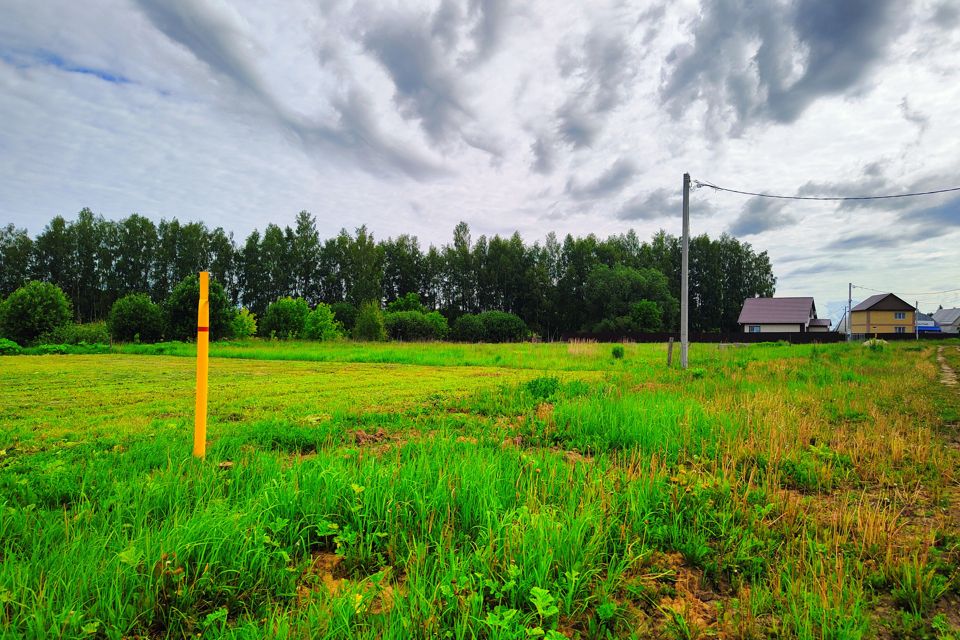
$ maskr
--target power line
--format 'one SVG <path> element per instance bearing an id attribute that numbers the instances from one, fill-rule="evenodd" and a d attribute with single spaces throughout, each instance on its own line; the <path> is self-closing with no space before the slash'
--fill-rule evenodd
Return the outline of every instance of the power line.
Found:
<path id="1" fill-rule="evenodd" d="M 931 292 L 907 292 L 899 293 L 899 295 L 912 296 L 930 296 L 956 292 L 960 291 L 960 288 L 954 289 Z M 852 287 L 880 293 L 890 293 L 890 292 L 854 284 Z"/>
<path id="2" fill-rule="evenodd" d="M 737 194 L 776 199 L 793 200 L 838 201 L 849 201 L 872 200 L 889 199 L 931 195 L 950 192 L 960 191 L 960 186 L 929 191 L 873 196 L 848 196 L 844 197 L 830 196 L 794 196 L 778 195 L 746 191 L 722 187 L 708 182 L 693 180 L 694 184 L 698 187 L 707 187 L 719 191 L 723 191 Z"/>

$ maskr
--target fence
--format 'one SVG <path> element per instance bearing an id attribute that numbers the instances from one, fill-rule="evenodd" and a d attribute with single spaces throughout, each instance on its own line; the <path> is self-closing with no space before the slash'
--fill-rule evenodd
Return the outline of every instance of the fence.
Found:
<path id="1" fill-rule="evenodd" d="M 736 332 L 713 333 L 707 332 L 690 332 L 690 343 L 751 343 L 784 341 L 792 344 L 835 343 L 846 341 L 846 334 L 834 332 L 784 332 L 758 333 Z M 578 340 L 585 340 L 601 342 L 665 343 L 671 338 L 678 343 L 679 333 L 658 332 L 653 333 L 613 332 L 580 332 L 561 334 L 561 341 Z M 920 332 L 919 340 L 930 340 L 957 339 L 960 335 L 936 333 L 929 334 Z M 904 334 L 880 334 L 876 337 L 886 340 L 913 340 L 918 339 L 914 333 Z M 854 340 L 861 341 L 875 336 L 853 335 Z"/>

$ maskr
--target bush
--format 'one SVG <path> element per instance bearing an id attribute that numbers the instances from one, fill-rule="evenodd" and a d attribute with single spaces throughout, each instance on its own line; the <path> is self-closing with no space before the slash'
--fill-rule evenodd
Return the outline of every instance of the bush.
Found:
<path id="1" fill-rule="evenodd" d="M 483 324 L 484 334 L 484 341 L 494 343 L 523 341 L 527 336 L 529 332 L 527 327 L 523 320 L 514 314 L 500 311 L 487 311 L 478 315 Z"/>
<path id="2" fill-rule="evenodd" d="M 230 334 L 232 338 L 239 339 L 247 339 L 257 334 L 257 324 L 256 315 L 247 308 L 241 308 L 235 314 L 230 324 Z"/>
<path id="3" fill-rule="evenodd" d="M 0 356 L 5 355 L 19 355 L 21 352 L 21 347 L 15 342 L 4 338 L 0 338 Z"/>
<path id="4" fill-rule="evenodd" d="M 884 350 L 889 343 L 885 340 L 877 338 L 872 339 L 866 340 L 863 344 L 863 346 L 875 352 L 880 352 Z"/>
<path id="5" fill-rule="evenodd" d="M 332 310 L 329 305 L 320 302 L 315 309 L 306 317 L 304 328 L 304 337 L 313 340 L 327 341 L 336 339 L 342 336 L 342 326 L 336 319 Z"/>
<path id="6" fill-rule="evenodd" d="M 383 315 L 377 302 L 368 302 L 361 307 L 358 313 L 353 331 L 353 335 L 354 339 L 367 341 L 382 341 L 386 340 L 386 333 L 384 324 Z"/>
<path id="7" fill-rule="evenodd" d="M 269 305 L 265 313 L 260 326 L 261 334 L 266 337 L 285 339 L 297 338 L 303 335 L 305 323 L 310 311 L 309 306 L 305 300 L 301 298 L 284 297 Z"/>
<path id="8" fill-rule="evenodd" d="M 404 295 L 387 305 L 387 313 L 394 313 L 408 311 L 414 311 L 422 313 L 426 313 L 426 309 L 421 302 L 420 297 L 418 293 L 411 292 Z"/>
<path id="9" fill-rule="evenodd" d="M 31 344 L 41 335 L 70 322 L 72 315 L 71 304 L 61 289 L 53 284 L 36 281 L 32 281 L 12 292 L 9 297 L 0 304 L 0 335 L 23 345 Z"/>
<path id="10" fill-rule="evenodd" d="M 455 340 L 467 342 L 517 342 L 525 340 L 529 336 L 529 331 L 523 320 L 514 314 L 500 311 L 487 311 L 476 315 L 470 314 L 463 314 L 455 321 L 452 334 Z"/>
<path id="11" fill-rule="evenodd" d="M 145 294 L 130 294 L 119 299 L 112 305 L 107 322 L 110 336 L 117 342 L 142 342 L 147 343 L 159 341 L 162 337 L 163 331 L 163 313 L 160 307 L 156 304 Z"/>
<path id="12" fill-rule="evenodd" d="M 623 345 L 614 345 L 612 349 L 612 357 L 615 359 L 623 359 L 625 354 L 625 350 Z"/>
<path id="13" fill-rule="evenodd" d="M 353 331 L 358 313 L 358 309 L 353 305 L 347 302 L 340 302 L 330 305 L 335 318 L 347 332 Z"/>
<path id="14" fill-rule="evenodd" d="M 94 323 L 76 324 L 71 323 L 63 325 L 41 335 L 38 339 L 39 344 L 66 344 L 70 345 L 85 344 L 110 344 L 110 335 L 105 322 L 92 322 Z"/>
<path id="15" fill-rule="evenodd" d="M 444 338 L 449 330 L 446 318 L 437 312 L 427 313 L 412 311 L 399 311 L 385 314 L 384 321 L 386 331 L 391 339 L 403 341 L 416 341 L 440 339 Z"/>
<path id="16" fill-rule="evenodd" d="M 162 307 L 166 328 L 166 338 L 172 340 L 194 340 L 197 334 L 197 322 L 199 295 L 199 275 L 189 275 L 176 285 Z M 215 340 L 230 337 L 230 326 L 235 314 L 234 308 L 227 297 L 221 284 L 211 277 L 209 283 L 209 340 Z"/>

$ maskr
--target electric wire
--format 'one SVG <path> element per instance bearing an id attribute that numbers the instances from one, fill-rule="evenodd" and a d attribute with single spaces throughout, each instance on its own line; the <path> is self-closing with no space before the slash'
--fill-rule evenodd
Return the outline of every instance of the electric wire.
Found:
<path id="1" fill-rule="evenodd" d="M 744 195 L 766 198 L 790 200 L 835 201 L 857 201 L 890 199 L 930 195 L 960 191 L 960 186 L 921 192 L 872 196 L 791 196 L 770 194 L 740 190 L 723 187 L 707 182 L 693 179 L 694 186 L 711 188 L 717 191 L 721 191 Z"/>

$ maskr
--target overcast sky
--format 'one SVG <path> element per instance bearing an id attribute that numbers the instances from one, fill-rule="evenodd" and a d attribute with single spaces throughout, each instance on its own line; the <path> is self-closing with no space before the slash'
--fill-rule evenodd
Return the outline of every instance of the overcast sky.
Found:
<path id="1" fill-rule="evenodd" d="M 315 214 L 323 236 L 366 223 L 378 238 L 413 232 L 425 243 L 447 242 L 457 221 L 468 221 L 474 235 L 519 232 L 530 242 L 549 232 L 608 235 L 632 228 L 644 239 L 660 228 L 679 234 L 681 174 L 737 189 L 793 195 L 875 195 L 960 186 L 960 1 L 855 0 L 610 2 L 474 0 L 423 3 L 286 0 L 283 4 L 229 0 L 5 0 L 0 8 L 0 219 L 36 233 L 57 213 L 72 219 L 83 206 L 114 220 L 136 212 L 149 216 L 197 220 L 235 232 L 238 240 L 268 223 L 289 224 L 301 208 Z M 780 295 L 815 295 L 820 315 L 837 315 L 850 281 L 921 300 L 921 308 L 960 305 L 960 291 L 939 296 L 914 294 L 960 288 L 960 193 L 855 204 L 752 199 L 702 188 L 692 192 L 692 233 L 730 233 L 771 254 Z M 873 292 L 855 289 L 855 300 Z"/>

